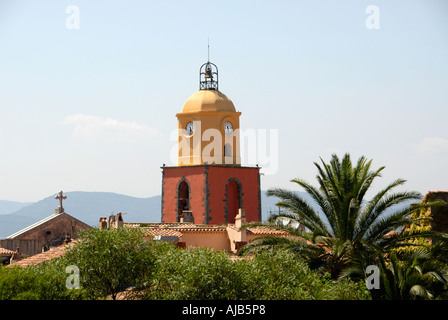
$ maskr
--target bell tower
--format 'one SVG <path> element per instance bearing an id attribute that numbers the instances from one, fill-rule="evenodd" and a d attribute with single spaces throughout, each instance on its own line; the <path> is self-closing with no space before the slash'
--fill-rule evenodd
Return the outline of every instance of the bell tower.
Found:
<path id="1" fill-rule="evenodd" d="M 240 150 L 240 126 L 239 119 L 242 112 L 237 112 L 233 102 L 223 93 L 219 91 L 218 68 L 214 63 L 208 61 L 199 67 L 199 90 L 188 98 L 185 102 L 180 113 L 177 113 L 178 147 L 177 166 L 162 166 L 162 209 L 161 218 L 162 222 L 188 222 L 198 224 L 234 224 L 239 208 L 245 208 L 247 222 L 261 221 L 261 204 L 259 167 L 245 167 L 241 165 Z"/>
<path id="2" fill-rule="evenodd" d="M 178 120 L 178 165 L 218 164 L 229 165 L 240 165 L 239 124 L 239 118 L 241 113 L 236 111 L 234 104 L 227 96 L 218 90 L 218 69 L 216 65 L 208 61 L 201 66 L 199 72 L 199 91 L 190 96 L 185 103 L 180 113 L 175 114 Z"/>

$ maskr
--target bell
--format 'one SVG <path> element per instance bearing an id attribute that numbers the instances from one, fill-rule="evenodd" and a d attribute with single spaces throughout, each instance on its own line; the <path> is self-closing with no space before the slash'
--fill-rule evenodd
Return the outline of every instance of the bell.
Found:
<path id="1" fill-rule="evenodd" d="M 211 68 L 207 67 L 209 68 L 206 68 L 205 77 L 206 78 L 212 78 L 212 73 Z"/>

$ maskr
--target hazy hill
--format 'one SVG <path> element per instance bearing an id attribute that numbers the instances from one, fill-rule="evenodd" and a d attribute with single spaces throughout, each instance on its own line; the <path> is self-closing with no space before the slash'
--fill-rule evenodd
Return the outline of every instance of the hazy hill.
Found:
<path id="1" fill-rule="evenodd" d="M 156 222 L 160 221 L 160 196 L 145 198 L 138 198 L 114 193 L 102 192 L 78 192 L 66 192 L 67 199 L 63 201 L 64 211 L 89 225 L 96 226 L 98 225 L 99 218 L 103 216 L 107 217 L 114 213 L 122 212 L 125 221 L 136 222 Z M 54 213 L 59 204 L 58 200 L 54 199 L 54 195 L 39 201 L 25 206 L 12 213 L 0 215 L 0 238 L 4 238 Z"/>
<path id="2" fill-rule="evenodd" d="M 101 216 L 108 217 L 121 211 L 125 222 L 160 222 L 161 216 L 161 200 L 160 196 L 156 196 L 147 198 L 138 198 L 115 193 L 103 192 L 84 192 L 79 191 L 65 193 L 67 199 L 63 201 L 63 205 L 66 212 L 76 218 L 92 226 L 97 226 Z M 0 214 L 0 240 L 54 213 L 59 204 L 58 200 L 54 199 L 54 194 L 40 201 L 33 203 L 16 203 L 1 201 L 0 206 L 3 204 L 5 214 Z M 278 210 L 275 205 L 277 199 L 265 196 L 264 190 L 262 193 L 262 214 L 263 220 L 269 216 L 269 212 Z M 14 208 L 19 208 L 11 213 Z"/>
<path id="3" fill-rule="evenodd" d="M 0 215 L 13 213 L 14 212 L 28 205 L 32 204 L 32 202 L 19 202 L 3 200 L 0 200 Z"/>

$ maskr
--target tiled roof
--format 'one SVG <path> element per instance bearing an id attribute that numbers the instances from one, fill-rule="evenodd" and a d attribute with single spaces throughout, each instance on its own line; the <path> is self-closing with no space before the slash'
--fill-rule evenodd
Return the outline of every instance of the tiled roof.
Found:
<path id="1" fill-rule="evenodd" d="M 174 227 L 173 229 L 183 233 L 208 233 L 212 232 L 215 233 L 224 232 L 222 233 L 227 232 L 226 227 L 224 226 L 207 226 L 197 225 L 194 225 L 190 226 L 184 226 Z"/>
<path id="2" fill-rule="evenodd" d="M 8 249 L 2 248 L 0 248 L 0 256 L 6 256 L 11 255 L 15 252 L 13 251 Z"/>
<path id="3" fill-rule="evenodd" d="M 166 228 L 149 228 L 145 229 L 145 236 L 153 236 L 151 237 L 158 236 L 173 236 L 182 237 L 182 233 L 178 231 L 172 229 Z"/>
<path id="4" fill-rule="evenodd" d="M 192 223 L 142 223 L 128 222 L 124 222 L 123 225 L 124 227 L 131 228 L 143 228 L 147 227 L 152 228 L 159 228 L 163 227 L 164 228 L 171 227 L 175 227 L 181 225 L 190 226 L 190 225 L 194 226 L 194 224 Z"/>
<path id="5" fill-rule="evenodd" d="M 281 230 L 279 230 L 263 227 L 250 227 L 246 229 L 248 234 L 261 235 L 288 235 L 289 233 L 285 231 Z"/>
<path id="6" fill-rule="evenodd" d="M 246 230 L 247 235 L 248 234 L 261 235 L 289 235 L 289 233 L 285 231 L 270 228 L 261 226 L 256 226 L 258 227 L 247 227 Z M 229 224 L 228 227 L 238 231 L 238 229 L 235 225 Z"/>
<path id="7" fill-rule="evenodd" d="M 124 226 L 130 228 L 141 228 L 149 232 L 156 232 L 158 229 L 161 233 L 163 229 L 165 232 L 169 230 L 175 232 L 185 233 L 194 232 L 226 232 L 226 226 L 202 225 L 198 225 L 191 223 L 125 223 Z"/>
<path id="8" fill-rule="evenodd" d="M 222 225 L 198 225 L 191 223 L 125 223 L 124 226 L 130 228 L 140 228 L 144 229 L 146 233 L 145 235 L 152 235 L 156 236 L 161 235 L 171 235 L 180 236 L 184 233 L 223 233 L 227 232 L 227 227 L 237 230 L 237 228 L 232 223 L 226 226 Z M 288 235 L 288 232 L 280 230 L 277 230 L 265 227 L 260 226 L 258 227 L 250 227 L 246 229 L 246 234 L 261 235 Z"/>
<path id="9" fill-rule="evenodd" d="M 42 263 L 49 260 L 63 256 L 66 252 L 76 241 L 75 239 L 67 244 L 59 246 L 38 254 L 32 256 L 21 260 L 10 265 L 8 266 L 16 266 L 25 267 Z"/>

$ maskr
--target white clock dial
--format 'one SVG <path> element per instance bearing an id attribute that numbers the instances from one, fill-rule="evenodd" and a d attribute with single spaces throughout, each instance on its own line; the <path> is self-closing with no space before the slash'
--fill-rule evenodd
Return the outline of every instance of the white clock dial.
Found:
<path id="1" fill-rule="evenodd" d="M 231 122 L 230 121 L 226 121 L 223 126 L 225 134 L 231 134 L 233 131 L 233 126 Z"/>
<path id="2" fill-rule="evenodd" d="M 191 120 L 190 122 L 188 122 L 186 126 L 186 130 L 188 135 L 192 135 L 194 131 L 194 124 Z"/>

